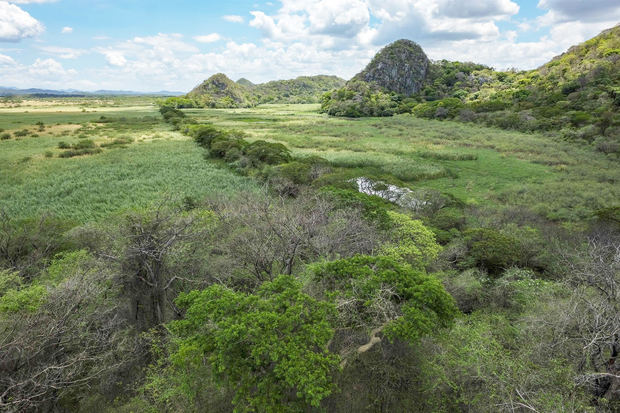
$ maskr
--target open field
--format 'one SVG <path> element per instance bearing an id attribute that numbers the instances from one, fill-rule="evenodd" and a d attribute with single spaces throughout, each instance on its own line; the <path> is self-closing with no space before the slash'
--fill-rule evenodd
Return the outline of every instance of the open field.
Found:
<path id="1" fill-rule="evenodd" d="M 541 135 L 512 132 L 451 122 L 421 120 L 405 114 L 391 118 L 337 119 L 318 114 L 316 105 L 266 105 L 251 109 L 192 109 L 185 112 L 199 122 L 211 122 L 218 126 L 243 130 L 251 140 L 260 139 L 284 143 L 298 156 L 317 155 L 326 158 L 335 166 L 348 168 L 352 176 L 374 175 L 411 188 L 432 188 L 451 194 L 470 205 L 524 205 L 551 219 L 573 221 L 590 218 L 595 210 L 610 206 L 620 197 L 619 188 L 620 172 L 616 162 L 601 154 L 566 143 L 554 141 Z M 202 153 L 189 139 L 163 123 L 153 103 L 126 99 L 126 106 L 98 107 L 99 101 L 83 103 L 96 109 L 83 112 L 70 102 L 56 105 L 32 105 L 29 111 L 18 108 L 0 108 L 0 134 L 11 134 L 11 138 L 0 141 L 1 182 L 0 203 L 12 213 L 27 216 L 45 211 L 82 221 L 101 217 L 123 208 L 146 205 L 164 196 L 202 196 L 214 190 L 247 189 L 253 183 L 203 160 Z M 99 154 L 59 159 L 61 141 L 70 145 L 86 139 L 105 146 L 120 138 L 133 142 L 113 146 Z M 14 137 L 18 131 L 27 131 L 26 136 Z"/>
<path id="2" fill-rule="evenodd" d="M 156 108 L 149 106 L 109 108 L 93 113 L 74 111 L 57 111 L 58 107 L 27 113 L 16 113 L 11 110 L 0 110 L 0 126 L 7 134 L 29 128 L 28 136 L 0 140 L 0 207 L 12 215 L 23 218 L 47 213 L 82 222 L 98 219 L 128 208 L 145 207 L 166 198 L 181 199 L 187 196 L 201 197 L 214 191 L 247 190 L 254 186 L 249 180 L 205 162 L 201 151 L 191 140 L 173 131 L 160 121 Z M 64 151 L 58 147 L 63 142 L 70 145 L 91 139 L 96 146 L 109 144 L 120 138 L 132 143 L 104 147 L 103 153 L 67 158 L 59 158 Z M 113 120 L 107 123 L 100 122 L 103 114 Z M 45 126 L 41 132 L 36 122 L 42 122 Z"/>
<path id="3" fill-rule="evenodd" d="M 337 119 L 318 114 L 316 105 L 266 105 L 253 109 L 210 109 L 190 110 L 187 114 L 201 121 L 243 130 L 254 138 L 285 143 L 296 155 L 319 155 L 339 166 L 357 167 L 360 174 L 371 172 L 390 175 L 413 188 L 432 188 L 447 192 L 470 204 L 511 205 L 523 205 L 550 219 L 572 221 L 591 217 L 594 211 L 612 205 L 619 197 L 620 170 L 616 160 L 574 144 L 554 140 L 539 134 L 527 134 L 454 122 L 430 121 L 404 115 L 386 118 Z"/>

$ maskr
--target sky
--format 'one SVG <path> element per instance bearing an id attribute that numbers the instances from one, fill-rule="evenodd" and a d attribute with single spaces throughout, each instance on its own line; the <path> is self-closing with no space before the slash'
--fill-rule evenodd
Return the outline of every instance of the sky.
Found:
<path id="1" fill-rule="evenodd" d="M 177 91 L 186 92 L 211 75 L 222 71 L 234 80 L 244 77 L 256 83 L 305 75 L 332 74 L 348 79 L 361 70 L 382 46 L 405 37 L 419 43 L 431 59 L 471 61 L 498 68 L 534 69 L 573 46 L 620 22 L 620 0 L 273 0 L 269 1 L 107 0 L 0 0 L 0 86 L 8 87 L 92 90 Z"/>

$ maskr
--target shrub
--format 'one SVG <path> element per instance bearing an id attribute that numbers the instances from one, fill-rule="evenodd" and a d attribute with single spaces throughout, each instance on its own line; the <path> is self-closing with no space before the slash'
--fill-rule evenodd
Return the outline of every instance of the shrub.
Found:
<path id="1" fill-rule="evenodd" d="M 87 155 L 97 154 L 102 152 L 102 149 L 98 148 L 87 148 L 85 149 L 74 149 L 68 150 L 63 152 L 58 155 L 61 158 L 68 158 L 80 156 Z"/>
<path id="2" fill-rule="evenodd" d="M 231 155 L 235 154 L 239 157 L 241 156 L 243 148 L 246 144 L 243 140 L 239 139 L 232 139 L 225 136 L 220 136 L 212 141 L 209 152 L 210 156 L 216 158 L 227 158 L 228 161 L 233 160 Z"/>
<path id="3" fill-rule="evenodd" d="M 24 137 L 26 136 L 31 132 L 26 129 L 25 129 L 18 131 L 14 132 L 14 136 L 17 137 Z"/>
<path id="4" fill-rule="evenodd" d="M 88 140 L 83 140 L 76 143 L 71 146 L 72 148 L 77 150 L 84 149 L 91 149 L 96 147 L 95 143 L 91 140 L 90 139 Z"/>
<path id="5" fill-rule="evenodd" d="M 391 203 L 377 196 L 369 195 L 362 193 L 352 189 L 343 189 L 330 186 L 321 187 L 321 192 L 327 194 L 335 205 L 335 208 L 344 209 L 355 209 L 360 208 L 362 211 L 362 216 L 368 221 L 373 223 L 379 227 L 385 229 L 389 228 L 394 224 L 387 212 L 394 207 Z"/>
<path id="6" fill-rule="evenodd" d="M 67 149 L 71 148 L 71 145 L 63 141 L 62 141 L 58 143 L 58 148 L 61 149 Z"/>
<path id="7" fill-rule="evenodd" d="M 121 137 L 115 139 L 111 142 L 101 144 L 100 147 L 106 148 L 123 147 L 134 142 L 133 138 L 127 137 Z"/>
<path id="8" fill-rule="evenodd" d="M 467 256 L 463 262 L 467 266 L 477 266 L 488 271 L 491 276 L 498 276 L 505 269 L 509 268 L 515 265 L 519 262 L 519 247 L 516 239 L 503 234 L 496 230 L 488 228 L 476 228 L 465 232 L 465 237 L 466 245 L 468 249 Z"/>
<path id="9" fill-rule="evenodd" d="M 7 140 L 11 138 L 11 134 L 9 133 L 4 133 L 0 135 L 0 140 Z"/>
<path id="10" fill-rule="evenodd" d="M 290 152 L 286 146 L 280 143 L 274 143 L 258 140 L 246 146 L 243 153 L 248 157 L 255 166 L 264 163 L 270 165 L 274 165 L 289 162 L 292 158 Z"/>
<path id="11" fill-rule="evenodd" d="M 224 132 L 210 124 L 204 125 L 193 125 L 189 126 L 187 132 L 194 140 L 198 145 L 206 149 L 210 149 L 212 143 L 214 139 L 224 136 Z"/>

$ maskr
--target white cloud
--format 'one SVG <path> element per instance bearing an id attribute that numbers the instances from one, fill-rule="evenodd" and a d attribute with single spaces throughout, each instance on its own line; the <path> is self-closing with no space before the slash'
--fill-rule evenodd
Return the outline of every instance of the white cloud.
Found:
<path id="1" fill-rule="evenodd" d="M 544 17 L 548 24 L 571 21 L 588 22 L 618 22 L 620 19 L 620 3 L 616 0 L 539 0 L 538 7 L 542 9 L 548 10 L 548 14 Z"/>
<path id="2" fill-rule="evenodd" d="M 45 46 L 40 48 L 43 52 L 57 56 L 63 59 L 75 59 L 87 53 L 87 51 L 82 49 L 78 49 L 62 47 L 50 46 Z"/>
<path id="3" fill-rule="evenodd" d="M 0 1 L 0 41 L 15 42 L 25 38 L 32 37 L 42 33 L 44 29 L 43 25 L 28 13 L 17 6 L 4 1 Z"/>
<path id="4" fill-rule="evenodd" d="M 69 34 L 73 33 L 73 28 L 71 27 L 66 26 L 62 28 L 61 33 L 64 34 Z"/>
<path id="5" fill-rule="evenodd" d="M 242 16 L 238 15 L 226 15 L 221 18 L 224 19 L 226 21 L 234 23 L 242 23 L 244 22 L 244 18 Z"/>
<path id="6" fill-rule="evenodd" d="M 219 41 L 222 37 L 217 33 L 211 33 L 211 34 L 199 36 L 195 36 L 194 38 L 197 42 L 204 43 L 211 43 Z"/>
<path id="7" fill-rule="evenodd" d="M 516 15 L 519 11 L 519 5 L 512 1 L 508 0 L 480 0 L 473 2 L 465 2 L 461 0 L 439 0 L 437 10 L 437 14 L 442 16 L 456 18 L 478 18 L 501 17 Z"/>
<path id="8" fill-rule="evenodd" d="M 0 55 L 0 66 L 12 66 L 16 65 L 16 63 L 14 59 L 9 56 L 1 54 Z"/>
<path id="9" fill-rule="evenodd" d="M 106 60 L 110 65 L 115 66 L 122 67 L 127 64 L 127 60 L 124 56 L 123 52 L 118 50 L 104 50 L 100 52 L 105 56 Z"/>
<path id="10" fill-rule="evenodd" d="M 13 61 L 6 65 L 0 64 L 0 79 L 2 79 L 2 84 L 20 88 L 39 87 L 44 87 L 61 89 L 72 88 L 92 88 L 92 82 L 79 79 L 77 70 L 64 68 L 62 64 L 52 58 L 44 59 L 39 58 L 29 65 L 17 63 Z"/>

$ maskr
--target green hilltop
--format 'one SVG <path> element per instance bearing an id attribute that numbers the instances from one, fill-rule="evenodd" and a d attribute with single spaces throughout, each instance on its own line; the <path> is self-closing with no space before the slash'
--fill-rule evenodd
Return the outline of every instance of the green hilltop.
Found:
<path id="1" fill-rule="evenodd" d="M 539 130 L 553 132 L 563 138 L 594 144 L 598 150 L 607 153 L 619 153 L 620 147 L 620 26 L 616 26 L 558 56 L 538 69 L 526 71 L 497 71 L 483 65 L 443 60 L 428 63 L 423 51 L 413 42 L 401 39 L 381 50 L 364 71 L 357 75 L 344 86 L 325 95 L 322 100 L 322 111 L 334 116 L 356 117 L 373 116 L 390 116 L 400 113 L 412 113 L 419 117 L 438 119 L 453 119 L 483 123 L 487 125 L 524 131 Z"/>
<path id="2" fill-rule="evenodd" d="M 223 108 L 251 107 L 258 104 L 271 103 L 318 103 L 322 95 L 329 91 L 343 86 L 346 81 L 336 76 L 319 75 L 315 76 L 301 76 L 295 79 L 273 81 L 261 84 L 255 84 L 243 77 L 236 82 L 229 79 L 225 74 L 219 73 L 212 76 L 193 89 L 184 97 L 167 99 L 166 104 L 177 108 L 200 107 Z"/>

